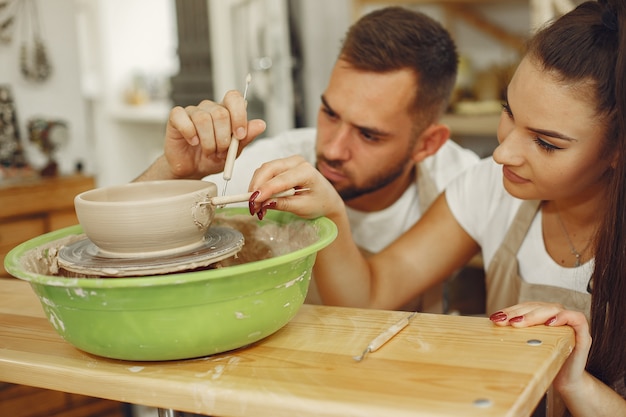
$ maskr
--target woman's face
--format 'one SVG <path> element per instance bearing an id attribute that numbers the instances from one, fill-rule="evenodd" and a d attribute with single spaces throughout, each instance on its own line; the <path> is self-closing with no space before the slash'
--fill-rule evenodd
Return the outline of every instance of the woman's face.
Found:
<path id="1" fill-rule="evenodd" d="M 497 131 L 499 145 L 493 153 L 494 160 L 503 166 L 504 186 L 510 194 L 518 198 L 548 200 L 573 199 L 584 199 L 597 193 L 600 187 L 605 187 L 605 175 L 610 161 L 603 158 L 604 134 L 603 121 L 594 112 L 594 104 L 587 97 L 593 96 L 584 92 L 585 85 L 573 86 L 557 82 L 551 73 L 544 71 L 526 56 L 521 62 L 508 87 L 507 98 Z"/>

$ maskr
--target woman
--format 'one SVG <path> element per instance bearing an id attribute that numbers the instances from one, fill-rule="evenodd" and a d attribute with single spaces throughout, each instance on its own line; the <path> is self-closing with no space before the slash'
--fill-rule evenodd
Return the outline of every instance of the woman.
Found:
<path id="1" fill-rule="evenodd" d="M 265 164 L 255 174 L 249 188 L 256 191 L 250 201 L 250 211 L 262 218 L 266 209 L 288 210 L 304 217 L 329 216 L 339 227 L 338 239 L 318 254 L 314 272 L 319 290 L 326 303 L 392 309 L 450 275 L 481 250 L 487 269 L 487 311 L 498 325 L 532 325 L 550 320 L 551 325 L 570 324 L 576 331 L 577 346 L 555 384 L 573 416 L 626 415 L 626 403 L 618 391 L 625 375 L 623 333 L 624 313 L 618 298 L 623 292 L 607 291 L 625 268 L 622 234 L 612 234 L 624 214 L 623 178 L 626 131 L 626 93 L 623 80 L 626 73 L 626 7 L 621 0 L 586 2 L 537 33 L 529 43 L 528 51 L 511 80 L 497 133 L 499 145 L 492 156 L 460 176 L 409 231 L 380 253 L 364 260 L 352 241 L 342 201 L 330 185 L 315 169 L 297 156 Z M 294 186 L 310 188 L 309 192 L 285 199 L 268 199 L 272 194 Z M 585 364 L 591 342 L 586 317 L 590 314 L 592 286 L 594 347 L 586 371 Z M 605 252 L 617 242 L 621 245 L 611 253 L 619 260 L 614 268 Z M 596 249 L 599 265 L 591 282 Z M 602 231 L 598 248 L 593 247 L 597 231 Z M 364 132 L 362 141 L 385 140 L 372 138 Z M 601 218 L 608 216 L 607 224 L 601 229 Z M 528 301 L 536 303 L 506 307 Z M 589 393 L 599 394 L 590 399 Z"/>

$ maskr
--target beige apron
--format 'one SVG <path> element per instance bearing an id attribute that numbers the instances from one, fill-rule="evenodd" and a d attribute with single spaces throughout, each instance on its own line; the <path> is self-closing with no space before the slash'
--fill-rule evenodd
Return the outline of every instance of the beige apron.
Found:
<path id="1" fill-rule="evenodd" d="M 506 307 L 527 301 L 538 301 L 560 303 L 567 309 L 583 312 L 590 319 L 591 295 L 567 289 L 552 286 L 526 283 L 519 275 L 519 269 L 516 255 L 540 206 L 540 201 L 524 201 L 520 207 L 500 247 L 496 252 L 488 267 L 486 274 L 487 302 L 487 316 Z"/>
<path id="2" fill-rule="evenodd" d="M 590 294 L 585 294 L 575 291 L 557 287 L 528 283 L 520 277 L 517 259 L 517 253 L 523 241 L 540 206 L 540 201 L 524 201 L 518 210 L 513 222 L 509 228 L 501 245 L 490 262 L 486 275 L 487 301 L 487 316 L 509 306 L 528 301 L 556 302 L 561 304 L 567 309 L 583 312 L 589 321 L 590 314 L 591 298 Z M 561 416 L 565 408 L 562 400 L 554 390 L 550 389 L 547 394 L 546 403 L 542 402 L 533 414 L 533 417 L 548 416 Z"/>

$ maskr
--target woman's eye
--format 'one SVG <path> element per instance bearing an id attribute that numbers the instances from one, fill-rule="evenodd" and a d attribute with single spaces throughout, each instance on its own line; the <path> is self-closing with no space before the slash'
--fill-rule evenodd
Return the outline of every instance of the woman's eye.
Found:
<path id="1" fill-rule="evenodd" d="M 548 152 L 554 152 L 552 151 L 563 149 L 545 141 L 538 137 L 534 138 L 535 143 L 543 149 Z"/>
<path id="2" fill-rule="evenodd" d="M 513 116 L 511 109 L 508 103 L 509 102 L 503 102 L 502 105 L 502 110 L 508 114 L 508 116 L 512 118 Z"/>

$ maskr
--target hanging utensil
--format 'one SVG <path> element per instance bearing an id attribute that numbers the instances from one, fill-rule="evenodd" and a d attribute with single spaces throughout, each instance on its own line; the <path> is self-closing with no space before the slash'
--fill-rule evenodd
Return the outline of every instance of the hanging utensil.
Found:
<path id="1" fill-rule="evenodd" d="M 37 6 L 35 0 L 24 1 L 23 10 L 24 21 L 22 22 L 24 38 L 20 47 L 20 70 L 25 79 L 36 82 L 42 82 L 47 80 L 51 75 L 52 67 L 45 44 L 44 44 Z M 32 35 L 33 49 L 29 50 L 26 18 L 29 14 L 27 9 L 30 5 L 30 24 L 33 32 Z"/>

